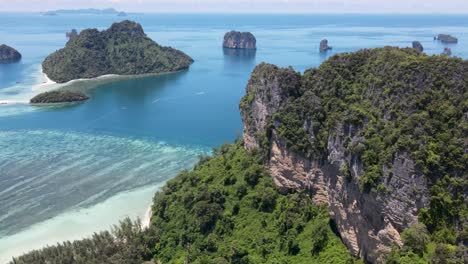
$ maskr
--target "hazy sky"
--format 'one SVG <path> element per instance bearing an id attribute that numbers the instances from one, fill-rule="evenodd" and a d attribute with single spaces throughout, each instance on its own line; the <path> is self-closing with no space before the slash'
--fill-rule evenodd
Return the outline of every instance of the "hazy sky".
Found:
<path id="1" fill-rule="evenodd" d="M 66 9 L 87 8 L 91 7 L 96 8 L 101 8 L 112 7 L 123 11 L 146 12 L 218 12 L 229 13 L 233 12 L 268 13 L 274 12 L 285 13 L 464 13 L 468 13 L 468 0 L 0 0 L 0 11 L 42 11 L 56 9 Z"/>

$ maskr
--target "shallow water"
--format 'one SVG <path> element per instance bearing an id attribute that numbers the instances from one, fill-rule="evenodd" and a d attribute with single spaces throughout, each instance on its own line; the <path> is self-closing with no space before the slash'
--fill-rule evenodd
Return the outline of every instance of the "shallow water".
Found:
<path id="1" fill-rule="evenodd" d="M 240 135 L 242 128 L 237 104 L 244 93 L 249 75 L 255 65 L 263 61 L 285 66 L 292 65 L 298 72 L 316 66 L 335 53 L 388 45 L 404 47 L 419 39 L 428 54 L 439 54 L 445 46 L 431 38 L 438 33 L 448 33 L 459 37 L 459 44 L 450 46 L 455 56 L 468 58 L 468 16 L 417 15 L 413 16 L 385 15 L 374 16 L 356 15 L 190 15 L 146 14 L 127 17 L 141 23 L 147 34 L 159 43 L 180 49 L 194 58 L 195 62 L 188 71 L 105 84 L 91 91 L 92 98 L 87 103 L 70 106 L 37 107 L 26 105 L 0 105 L 0 263 L 15 254 L 64 239 L 74 239 L 108 227 L 125 215 L 142 217 L 157 186 L 176 175 L 182 169 L 191 168 L 199 155 L 226 141 L 231 141 Z M 19 64 L 0 65 L 0 100 L 27 101 L 40 90 L 31 88 L 45 81 L 40 71 L 40 62 L 50 53 L 65 45 L 65 32 L 73 28 L 81 29 L 89 27 L 104 29 L 120 18 L 112 16 L 78 15 L 47 17 L 38 15 L 9 13 L 0 15 L 0 41 L 17 48 L 24 56 Z M 251 31 L 257 37 L 258 51 L 244 52 L 221 49 L 223 33 L 232 29 Z M 317 52 L 321 38 L 327 38 L 334 49 L 325 55 Z"/>

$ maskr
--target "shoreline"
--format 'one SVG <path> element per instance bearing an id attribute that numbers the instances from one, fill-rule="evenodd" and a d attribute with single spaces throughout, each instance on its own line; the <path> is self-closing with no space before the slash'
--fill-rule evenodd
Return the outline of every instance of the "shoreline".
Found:
<path id="1" fill-rule="evenodd" d="M 152 211 L 152 202 L 149 207 L 148 207 L 142 220 L 141 225 L 142 230 L 145 230 L 149 228 L 150 227 Z"/>
<path id="2" fill-rule="evenodd" d="M 0 263 L 8 262 L 14 257 L 24 254 L 33 250 L 37 250 L 49 245 L 54 245 L 61 242 L 80 240 L 91 236 L 95 232 L 101 232 L 107 230 L 111 230 L 114 225 L 118 225 L 123 218 L 128 217 L 133 220 L 143 217 L 142 226 L 142 230 L 147 229 L 150 223 L 152 200 L 154 193 L 158 191 L 163 186 L 165 182 L 161 182 L 151 186 L 122 192 L 114 195 L 103 201 L 86 208 L 76 208 L 62 213 L 44 221 L 35 224 L 17 233 L 2 237 L 0 237 Z M 147 208 L 135 209 L 137 205 L 147 204 L 148 200 L 151 201 L 151 205 Z M 7 247 L 12 244 L 17 246 L 13 247 Z M 127 203 L 122 206 L 123 202 Z"/>
<path id="3" fill-rule="evenodd" d="M 63 83 L 58 83 L 50 79 L 43 71 L 42 67 L 41 65 L 40 71 L 45 82 L 37 84 L 32 86 L 32 91 L 37 93 L 35 95 L 27 100 L 0 100 L 0 105 L 25 104 L 36 106 L 42 106 L 62 104 L 64 103 L 44 104 L 31 104 L 30 99 L 39 94 L 50 91 L 62 89 L 70 91 L 76 91 L 85 93 L 90 90 L 97 88 L 99 86 L 118 81 L 122 81 L 141 78 L 171 74 L 182 72 L 188 70 L 188 68 L 176 71 L 167 72 L 159 73 L 152 73 L 131 75 L 127 75 L 109 74 L 99 76 L 92 78 L 84 78 L 76 79 Z"/>

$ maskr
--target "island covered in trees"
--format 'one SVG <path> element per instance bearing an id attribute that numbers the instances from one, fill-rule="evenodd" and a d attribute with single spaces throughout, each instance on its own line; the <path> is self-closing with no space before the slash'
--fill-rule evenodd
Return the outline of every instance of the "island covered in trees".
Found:
<path id="1" fill-rule="evenodd" d="M 22 56 L 17 50 L 7 45 L 3 44 L 1 44 L 0 47 L 0 64 L 6 63 L 10 63 L 17 62 L 20 60 L 21 60 Z"/>
<path id="2" fill-rule="evenodd" d="M 85 101 L 90 98 L 89 97 L 83 93 L 64 90 L 54 90 L 56 91 L 45 92 L 38 95 L 32 98 L 30 101 L 31 104 L 47 104 L 64 103 L 81 102 Z"/>
<path id="3" fill-rule="evenodd" d="M 49 55 L 42 63 L 43 72 L 52 80 L 59 83 L 64 83 L 75 79 L 90 78 L 111 74 L 122 75 L 133 75 L 165 73 L 187 69 L 193 63 L 193 59 L 181 51 L 175 49 L 170 47 L 163 47 L 156 43 L 145 34 L 141 25 L 132 21 L 126 20 L 112 25 L 109 29 L 102 31 L 95 29 L 88 29 L 82 30 L 79 34 L 68 41 L 65 47 Z"/>

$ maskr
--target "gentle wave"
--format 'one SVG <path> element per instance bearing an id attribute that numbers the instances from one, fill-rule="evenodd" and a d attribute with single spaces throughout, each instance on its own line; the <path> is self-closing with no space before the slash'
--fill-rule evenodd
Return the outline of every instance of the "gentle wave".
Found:
<path id="1" fill-rule="evenodd" d="M 40 130 L 24 131 L 0 131 L 0 201 L 0 211 L 4 213 L 0 217 L 0 237 L 13 234 L 38 222 L 46 220 L 72 208 L 83 208 L 95 205 L 119 193 L 143 187 L 158 184 L 176 175 L 180 170 L 190 168 L 195 164 L 200 154 L 207 153 L 207 149 L 199 147 L 177 146 L 155 141 L 105 135 L 96 135 L 83 133 Z"/>

